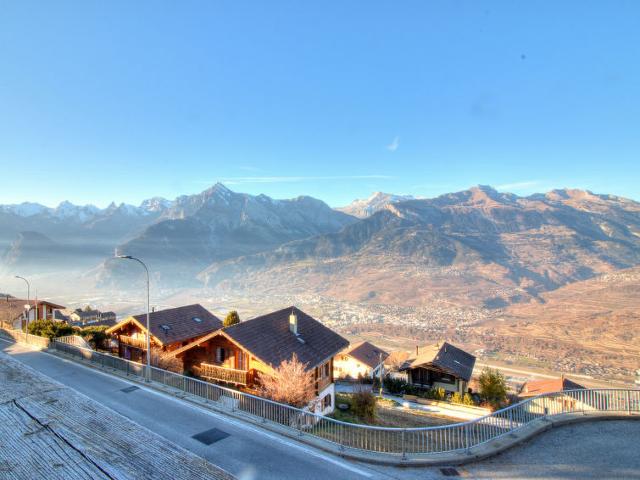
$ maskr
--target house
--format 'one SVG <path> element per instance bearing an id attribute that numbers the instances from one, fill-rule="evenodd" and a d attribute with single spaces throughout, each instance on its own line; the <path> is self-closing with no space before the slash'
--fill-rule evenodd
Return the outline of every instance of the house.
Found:
<path id="1" fill-rule="evenodd" d="M 78 308 L 69 314 L 68 324 L 69 323 L 74 326 L 96 325 L 99 323 L 102 325 L 112 325 L 116 323 L 116 316 L 114 312 L 110 311 L 106 312 L 102 312 L 99 310 L 90 308 L 82 309 Z"/>
<path id="2" fill-rule="evenodd" d="M 456 392 L 463 394 L 467 392 L 468 385 L 475 365 L 476 357 L 448 343 L 441 344 L 420 348 L 416 347 L 416 353 L 415 357 L 408 359 L 399 370 L 407 372 L 408 383 L 419 387 L 430 388 L 442 388 L 449 392 Z"/>
<path id="3" fill-rule="evenodd" d="M 81 325 L 98 321 L 100 317 L 101 312 L 96 309 L 86 308 L 88 309 L 82 309 L 78 308 L 72 312 L 69 316 L 71 323 Z"/>
<path id="4" fill-rule="evenodd" d="M 189 343 L 222 327 L 222 321 L 199 304 L 195 304 L 174 308 L 151 312 L 149 318 L 150 340 L 152 349 L 156 348 L 164 352 L 171 352 Z M 118 354 L 122 358 L 140 362 L 146 362 L 146 313 L 127 317 L 106 330 L 106 334 L 112 334 Z"/>
<path id="5" fill-rule="evenodd" d="M 540 413 L 548 413 L 549 410 L 557 412 L 569 412 L 578 410 L 587 411 L 594 410 L 594 405 L 603 400 L 601 396 L 597 393 L 585 397 L 579 394 L 555 395 L 550 395 L 559 392 L 582 390 L 586 388 L 562 376 L 558 378 L 533 380 L 526 382 L 522 387 L 519 393 L 519 397 L 528 399 L 530 411 L 537 411 Z M 536 398 L 540 395 L 544 395 L 544 397 Z"/>
<path id="6" fill-rule="evenodd" d="M 558 378 L 548 379 L 530 380 L 523 385 L 518 395 L 523 398 L 528 398 L 547 393 L 551 393 L 563 391 L 585 389 L 585 387 L 566 378 L 565 379 L 564 375 Z"/>
<path id="7" fill-rule="evenodd" d="M 367 341 L 363 341 L 349 347 L 335 357 L 334 364 L 334 376 L 338 378 L 348 378 L 352 379 L 365 378 L 373 378 L 380 375 L 383 365 L 389 354 Z"/>
<path id="8" fill-rule="evenodd" d="M 316 413 L 326 414 L 333 411 L 335 403 L 335 388 L 333 378 L 333 367 L 334 357 L 348 345 L 348 341 L 296 307 L 290 307 L 248 320 L 211 333 L 173 352 L 175 356 L 182 359 L 184 369 L 207 381 L 222 382 L 255 392 L 259 384 L 259 375 L 270 375 L 283 361 L 291 359 L 295 353 L 299 361 L 306 365 L 306 370 L 313 373 L 315 384 L 315 393 L 318 400 Z"/>
<path id="9" fill-rule="evenodd" d="M 29 308 L 29 321 L 44 319 L 55 319 L 55 312 L 60 309 L 64 309 L 66 307 L 44 300 L 27 300 L 6 296 L 0 299 L 0 320 L 5 327 L 19 329 L 23 328 L 26 318 L 25 311 Z"/>

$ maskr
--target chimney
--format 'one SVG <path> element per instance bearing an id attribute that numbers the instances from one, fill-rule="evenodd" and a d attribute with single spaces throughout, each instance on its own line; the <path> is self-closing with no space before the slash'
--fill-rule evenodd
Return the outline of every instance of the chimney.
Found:
<path id="1" fill-rule="evenodd" d="M 292 333 L 296 335 L 298 335 L 298 320 L 296 315 L 293 309 L 289 317 L 289 328 Z"/>
<path id="2" fill-rule="evenodd" d="M 151 312 L 154 313 L 155 311 L 155 307 L 154 305 L 151 309 Z"/>
<path id="3" fill-rule="evenodd" d="M 416 356 L 419 355 L 419 347 L 417 344 L 415 349 L 416 353 Z"/>

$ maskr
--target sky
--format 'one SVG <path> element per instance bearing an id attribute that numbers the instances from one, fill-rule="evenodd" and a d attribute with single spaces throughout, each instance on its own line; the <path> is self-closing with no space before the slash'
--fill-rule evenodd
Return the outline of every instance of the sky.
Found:
<path id="1" fill-rule="evenodd" d="M 0 204 L 34 201 L 53 206 L 63 200 L 105 206 L 112 201 L 139 204 L 144 198 L 198 193 L 218 181 L 237 191 L 283 198 L 309 194 L 337 207 L 379 191 L 430 197 L 481 183 L 522 195 L 568 186 L 640 199 L 640 4 L 637 0 L 459 1 L 220 1 L 0 1 Z"/>

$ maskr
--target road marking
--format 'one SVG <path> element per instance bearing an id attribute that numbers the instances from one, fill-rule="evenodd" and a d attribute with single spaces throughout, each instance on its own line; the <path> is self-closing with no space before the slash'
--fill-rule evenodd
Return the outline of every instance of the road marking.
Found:
<path id="1" fill-rule="evenodd" d="M 27 347 L 31 351 L 42 353 L 50 356 L 62 362 L 88 370 L 118 381 L 138 387 L 142 390 L 157 395 L 163 398 L 177 403 L 184 407 L 188 407 L 196 409 L 223 422 L 226 422 L 240 428 L 259 434 L 289 447 L 295 448 L 315 457 L 323 460 L 342 468 L 365 477 L 372 478 L 373 474 L 355 466 L 349 464 L 337 459 L 319 452 L 315 448 L 310 447 L 286 440 L 277 435 L 236 419 L 230 418 L 221 413 L 212 411 L 200 405 L 182 400 L 170 394 L 139 384 L 116 375 L 110 374 L 99 369 L 87 366 L 42 350 L 32 350 L 29 345 L 24 345 L 11 342 L 4 339 L 0 339 L 14 346 L 21 348 Z M 62 382 L 53 378 L 58 384 Z M 75 388 L 67 386 L 67 388 L 71 388 L 77 392 Z M 50 376 L 40 372 L 50 378 Z M 86 397 L 82 392 L 78 392 Z M 93 400 L 100 403 L 97 399 Z"/>

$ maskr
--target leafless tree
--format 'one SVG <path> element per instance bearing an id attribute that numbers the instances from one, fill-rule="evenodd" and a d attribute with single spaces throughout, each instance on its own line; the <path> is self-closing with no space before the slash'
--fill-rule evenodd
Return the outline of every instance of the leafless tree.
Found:
<path id="1" fill-rule="evenodd" d="M 314 380 L 312 374 L 306 370 L 307 365 L 300 362 L 295 353 L 290 360 L 285 360 L 274 370 L 273 375 L 260 374 L 260 394 L 265 397 L 276 401 L 289 404 L 298 407 L 305 407 L 315 398 L 315 389 Z"/>

